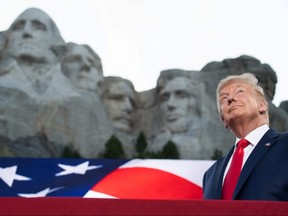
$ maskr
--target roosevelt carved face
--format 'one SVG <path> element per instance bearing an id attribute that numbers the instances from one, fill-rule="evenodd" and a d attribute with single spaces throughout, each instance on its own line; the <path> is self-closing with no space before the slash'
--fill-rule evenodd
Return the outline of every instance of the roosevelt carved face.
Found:
<path id="1" fill-rule="evenodd" d="M 118 81 L 120 82 L 114 82 L 110 84 L 105 95 L 104 100 L 104 104 L 106 105 L 108 113 L 113 123 L 114 128 L 121 131 L 130 132 L 132 129 L 132 116 L 134 108 L 134 90 L 127 83 L 123 81 Z"/>

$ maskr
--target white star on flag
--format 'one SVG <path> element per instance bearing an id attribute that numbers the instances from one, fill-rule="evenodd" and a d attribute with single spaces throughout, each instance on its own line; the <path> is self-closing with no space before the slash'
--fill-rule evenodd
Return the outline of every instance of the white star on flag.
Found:
<path id="1" fill-rule="evenodd" d="M 62 188 L 63 187 L 59 187 L 57 188 L 52 189 L 48 188 L 47 188 L 41 191 L 40 192 L 27 194 L 21 193 L 17 194 L 21 197 L 31 198 L 40 197 L 46 197 L 46 195 Z"/>
<path id="2" fill-rule="evenodd" d="M 14 166 L 3 168 L 0 167 L 0 177 L 10 188 L 15 180 L 24 181 L 30 180 L 32 179 L 21 175 L 16 174 L 17 167 L 16 165 Z"/>
<path id="3" fill-rule="evenodd" d="M 85 162 L 75 166 L 60 164 L 57 165 L 63 169 L 65 170 L 61 172 L 56 174 L 55 176 L 59 176 L 71 174 L 81 174 L 83 175 L 87 172 L 85 171 L 96 169 L 102 167 L 101 165 L 95 166 L 89 166 L 89 161 L 87 161 Z"/>

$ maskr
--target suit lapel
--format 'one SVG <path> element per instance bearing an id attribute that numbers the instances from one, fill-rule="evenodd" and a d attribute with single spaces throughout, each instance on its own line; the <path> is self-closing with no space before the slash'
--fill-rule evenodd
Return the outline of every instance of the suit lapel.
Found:
<path id="1" fill-rule="evenodd" d="M 223 159 L 224 160 L 219 161 L 219 166 L 218 164 L 216 174 L 217 176 L 215 178 L 217 181 L 214 186 L 215 190 L 215 198 L 217 198 L 221 199 L 222 197 L 222 188 L 223 178 L 225 170 L 230 158 L 231 157 L 234 150 L 234 146 L 229 152 Z"/>
<path id="2" fill-rule="evenodd" d="M 274 138 L 278 137 L 278 135 L 273 129 L 269 129 L 262 138 L 256 146 L 247 160 L 241 172 L 238 183 L 237 183 L 233 198 L 234 199 L 253 170 L 256 166 L 259 161 L 274 144 L 276 139 Z M 268 142 L 269 143 L 269 147 L 267 147 Z"/>

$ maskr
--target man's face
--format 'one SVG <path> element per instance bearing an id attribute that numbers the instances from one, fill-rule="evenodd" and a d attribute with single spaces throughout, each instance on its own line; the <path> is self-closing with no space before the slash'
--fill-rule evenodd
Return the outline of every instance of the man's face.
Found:
<path id="1" fill-rule="evenodd" d="M 103 81 L 103 77 L 101 73 L 97 70 L 96 65 L 97 64 L 96 60 L 92 54 L 84 47 L 80 45 L 75 45 L 72 50 L 68 53 L 64 60 L 62 64 L 62 70 L 64 73 L 76 87 L 84 89 L 91 91 L 96 91 L 100 90 L 98 89 L 100 85 Z"/>
<path id="2" fill-rule="evenodd" d="M 188 113 L 191 106 L 193 106 L 191 103 L 191 85 L 188 79 L 183 77 L 179 77 L 173 79 L 167 83 L 165 87 L 161 90 L 159 95 L 160 97 L 160 108 L 162 112 L 164 118 L 164 122 L 167 127 L 173 132 L 179 132 L 186 131 L 188 126 Z"/>
<path id="3" fill-rule="evenodd" d="M 37 59 L 40 61 L 47 61 L 50 55 L 54 55 L 50 49 L 51 45 L 54 40 L 51 27 L 50 28 L 49 22 L 50 18 L 42 12 L 36 9 L 29 9 L 19 16 L 17 19 L 12 25 L 9 30 L 7 49 L 9 54 L 17 58 L 29 59 L 33 60 Z"/>
<path id="4" fill-rule="evenodd" d="M 104 99 L 104 102 L 107 107 L 110 118 L 112 119 L 114 128 L 118 129 L 118 130 L 127 132 L 131 131 L 132 121 L 132 114 L 134 107 L 134 92 L 132 88 L 124 82 L 117 82 L 110 85 L 110 86 L 108 93 Z"/>
<path id="5" fill-rule="evenodd" d="M 259 119 L 261 117 L 260 113 L 266 111 L 267 107 L 265 103 L 261 102 L 257 96 L 255 91 L 252 86 L 241 82 L 236 82 L 229 84 L 220 90 L 219 95 L 221 115 L 225 126 L 228 127 L 233 124 L 243 121 L 247 121 L 247 122 Z"/>

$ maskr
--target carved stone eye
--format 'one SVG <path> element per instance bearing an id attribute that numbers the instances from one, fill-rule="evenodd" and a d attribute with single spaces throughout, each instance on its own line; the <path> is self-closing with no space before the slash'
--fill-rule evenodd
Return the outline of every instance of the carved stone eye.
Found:
<path id="1" fill-rule="evenodd" d="M 24 28 L 25 22 L 24 20 L 21 20 L 17 22 L 13 25 L 12 29 L 13 31 L 22 30 Z"/>
<path id="2" fill-rule="evenodd" d="M 33 22 L 32 20 L 32 25 L 35 30 L 37 30 L 46 31 L 47 29 L 46 25 L 39 21 L 35 20 Z"/>

